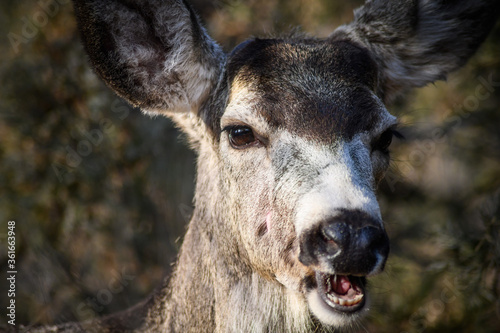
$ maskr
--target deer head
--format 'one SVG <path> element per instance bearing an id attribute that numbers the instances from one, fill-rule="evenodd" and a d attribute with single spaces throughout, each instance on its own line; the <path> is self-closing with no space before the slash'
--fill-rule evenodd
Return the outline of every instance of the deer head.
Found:
<path id="1" fill-rule="evenodd" d="M 389 148 L 399 121 L 386 110 L 385 103 L 402 92 L 442 78 L 465 63 L 486 36 L 493 24 L 499 5 L 493 1 L 370 1 L 356 11 L 353 23 L 338 28 L 328 38 L 318 39 L 301 36 L 278 39 L 249 39 L 227 54 L 210 38 L 192 9 L 185 1 L 75 0 L 75 8 L 85 48 L 96 71 L 113 90 L 146 113 L 170 116 L 187 134 L 199 156 L 194 215 L 189 232 L 202 234 L 209 244 L 207 257 L 223 262 L 236 279 L 253 273 L 294 295 L 322 324 L 337 326 L 348 325 L 365 311 L 367 302 L 366 278 L 383 271 L 390 246 L 374 191 L 389 165 Z"/>

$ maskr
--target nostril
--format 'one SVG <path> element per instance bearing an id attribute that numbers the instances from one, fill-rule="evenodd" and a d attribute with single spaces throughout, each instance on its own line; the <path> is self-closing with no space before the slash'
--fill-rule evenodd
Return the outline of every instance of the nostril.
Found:
<path id="1" fill-rule="evenodd" d="M 336 255 L 340 252 L 341 248 L 341 244 L 342 244 L 339 239 L 334 239 L 332 238 L 324 232 L 321 232 L 321 234 L 322 244 L 318 244 L 318 248 L 322 250 L 323 253 L 330 257 Z"/>
<path id="2" fill-rule="evenodd" d="M 350 241 L 350 237 L 349 226 L 342 222 L 337 222 L 335 223 L 330 223 L 325 225 L 321 228 L 321 232 L 325 241 L 328 243 L 335 243 L 338 248 L 342 248 L 346 246 Z"/>
<path id="3" fill-rule="evenodd" d="M 361 229 L 356 233 L 357 247 L 361 249 L 365 249 L 373 252 L 377 252 L 382 255 L 385 256 L 389 253 L 389 241 L 388 237 L 386 233 L 382 228 L 374 226 L 366 226 Z"/>
<path id="4" fill-rule="evenodd" d="M 368 226 L 363 228 L 359 231 L 357 239 L 358 241 L 358 246 L 361 248 L 370 248 L 376 246 L 380 242 L 382 234 L 380 228 L 377 228 L 373 226 Z"/>
<path id="5" fill-rule="evenodd" d="M 348 243 L 350 238 L 347 226 L 343 223 L 338 222 L 334 223 L 329 222 L 327 223 L 323 223 L 308 231 L 303 234 L 300 239 L 299 252 L 299 261 L 306 265 L 318 264 L 320 258 L 330 260 L 337 256 Z"/>

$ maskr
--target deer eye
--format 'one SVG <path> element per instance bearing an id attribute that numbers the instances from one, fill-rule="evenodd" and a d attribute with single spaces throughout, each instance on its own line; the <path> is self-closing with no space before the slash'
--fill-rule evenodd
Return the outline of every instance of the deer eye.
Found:
<path id="1" fill-rule="evenodd" d="M 382 134 L 375 143 L 373 150 L 377 150 L 383 152 L 381 153 L 388 154 L 389 152 L 389 146 L 390 146 L 392 142 L 392 138 L 395 132 L 391 129 L 389 129 L 383 133 Z"/>
<path id="2" fill-rule="evenodd" d="M 389 131 L 386 131 L 380 136 L 376 145 L 376 149 L 381 151 L 383 152 L 387 152 L 389 147 L 392 142 L 393 137 L 393 133 L 392 130 L 387 130 Z"/>
<path id="3" fill-rule="evenodd" d="M 235 126 L 227 129 L 229 141 L 232 147 L 236 149 L 243 149 L 254 145 L 259 143 L 259 140 L 256 139 L 253 131 L 250 127 L 244 126 Z"/>
<path id="4" fill-rule="evenodd" d="M 389 147 L 391 144 L 394 136 L 399 137 L 397 138 L 402 138 L 402 136 L 400 133 L 393 129 L 389 129 L 384 132 L 383 132 L 375 143 L 373 147 L 373 150 L 377 150 L 383 152 L 381 153 L 388 154 L 389 152 Z"/>

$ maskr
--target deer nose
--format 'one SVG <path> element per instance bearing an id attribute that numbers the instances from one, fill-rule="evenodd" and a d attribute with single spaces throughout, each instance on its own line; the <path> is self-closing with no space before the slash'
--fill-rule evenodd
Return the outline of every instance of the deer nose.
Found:
<path id="1" fill-rule="evenodd" d="M 351 275 L 369 275 L 379 273 L 383 268 L 389 252 L 389 239 L 380 221 L 359 210 L 344 210 L 333 218 L 322 222 L 303 234 L 300 239 L 300 249 L 299 260 L 306 266 L 317 265 L 327 271 L 332 271 L 336 274 Z"/>

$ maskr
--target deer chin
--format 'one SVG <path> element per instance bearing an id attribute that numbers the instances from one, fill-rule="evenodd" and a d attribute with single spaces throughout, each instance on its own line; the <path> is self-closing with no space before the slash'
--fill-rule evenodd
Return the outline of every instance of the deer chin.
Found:
<path id="1" fill-rule="evenodd" d="M 366 281 L 365 277 L 349 275 L 339 275 L 317 272 L 315 276 L 317 287 L 309 292 L 307 297 L 310 309 L 317 318 L 325 324 L 339 327 L 344 326 L 359 319 L 366 311 L 366 303 L 367 296 L 365 287 Z"/>

